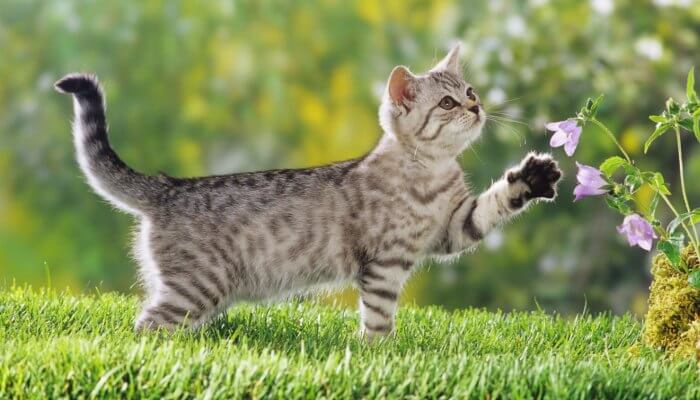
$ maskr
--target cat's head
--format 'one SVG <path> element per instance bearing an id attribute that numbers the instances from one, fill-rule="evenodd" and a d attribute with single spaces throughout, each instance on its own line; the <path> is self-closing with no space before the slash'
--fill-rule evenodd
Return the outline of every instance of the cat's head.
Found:
<path id="1" fill-rule="evenodd" d="M 437 160 L 457 157 L 473 140 L 479 136 L 486 119 L 480 100 L 473 87 L 463 79 L 459 61 L 460 46 L 456 45 L 441 61 L 425 74 L 414 75 L 404 66 L 395 67 L 390 76 L 379 112 L 380 122 L 386 134 L 394 136 L 403 148 L 423 158 Z"/>

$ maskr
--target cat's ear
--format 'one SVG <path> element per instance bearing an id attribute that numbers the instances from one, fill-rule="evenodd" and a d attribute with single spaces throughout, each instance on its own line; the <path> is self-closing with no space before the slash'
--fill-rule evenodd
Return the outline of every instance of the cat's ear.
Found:
<path id="1" fill-rule="evenodd" d="M 392 70 L 388 84 L 388 94 L 394 104 L 400 104 L 404 102 L 404 100 L 412 100 L 414 97 L 414 82 L 415 78 L 413 74 L 409 71 L 407 67 L 401 66 L 397 66 Z"/>
<path id="2" fill-rule="evenodd" d="M 459 43 L 454 46 L 442 60 L 431 69 L 431 72 L 446 71 L 452 73 L 456 75 L 460 75 L 460 68 L 459 57 L 461 49 L 461 45 Z"/>

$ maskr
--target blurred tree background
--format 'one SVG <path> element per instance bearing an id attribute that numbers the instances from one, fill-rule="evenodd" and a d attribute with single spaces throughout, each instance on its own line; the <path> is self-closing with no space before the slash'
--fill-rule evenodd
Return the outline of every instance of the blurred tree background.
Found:
<path id="1" fill-rule="evenodd" d="M 52 82 L 69 71 L 93 71 L 101 77 L 107 92 L 113 146 L 131 166 L 151 174 L 161 170 L 182 176 L 289 167 L 304 167 L 358 156 L 372 148 L 381 133 L 375 116 L 385 80 L 394 64 L 406 64 L 416 71 L 426 70 L 458 39 L 464 43 L 463 59 L 468 80 L 477 88 L 489 110 L 497 110 L 516 121 L 488 124 L 481 140 L 461 158 L 475 188 L 483 188 L 530 150 L 548 150 L 544 122 L 570 117 L 589 96 L 603 93 L 607 96 L 600 117 L 621 136 L 622 143 L 634 157 L 653 128 L 646 116 L 661 109 L 667 96 L 681 96 L 688 68 L 700 64 L 700 2 L 689 0 L 579 0 L 293 1 L 221 1 L 197 2 L 156 0 L 80 1 L 2 0 L 0 8 L 0 284 L 25 283 L 84 289 L 135 291 L 135 266 L 128 256 L 131 217 L 117 213 L 89 191 L 75 163 L 69 128 L 71 101 L 52 92 Z M 621 218 L 597 200 L 573 204 L 574 163 L 560 151 L 555 152 L 567 172 L 557 204 L 538 207 L 489 237 L 477 252 L 448 265 L 429 264 L 411 282 L 405 300 L 425 304 L 441 304 L 449 308 L 479 306 L 509 310 L 541 308 L 567 313 L 602 310 L 644 312 L 649 276 L 649 254 L 628 247 L 614 229 Z M 594 166 L 615 148 L 591 126 L 583 135 L 577 158 Z M 689 139 L 687 152 L 690 198 L 700 202 L 700 147 Z M 653 168 L 661 168 L 674 189 L 674 145 L 671 139 L 658 142 Z"/>

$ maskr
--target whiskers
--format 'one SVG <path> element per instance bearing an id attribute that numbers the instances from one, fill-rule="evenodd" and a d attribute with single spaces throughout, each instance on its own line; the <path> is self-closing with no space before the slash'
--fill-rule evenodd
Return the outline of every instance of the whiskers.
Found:
<path id="1" fill-rule="evenodd" d="M 511 134 L 513 134 L 519 138 L 520 142 L 520 148 L 526 144 L 526 140 L 524 136 L 511 124 L 520 124 L 525 126 L 529 125 L 521 121 L 518 121 L 507 118 L 494 115 L 487 115 L 486 120 L 487 124 L 490 123 L 498 128 L 506 131 Z"/>
<path id="2" fill-rule="evenodd" d="M 517 124 L 521 125 L 525 127 L 529 127 L 529 124 L 521 120 L 516 119 L 511 116 L 507 114 L 499 113 L 486 113 L 486 119 L 501 122 L 508 123 Z"/>
<path id="3" fill-rule="evenodd" d="M 475 145 L 478 143 L 472 143 L 468 148 L 474 155 L 477 160 L 480 164 L 484 164 L 483 160 L 478 153 Z M 457 158 L 461 160 L 463 157 L 464 153 L 461 153 Z M 481 139 L 481 135 L 477 140 L 477 141 Z"/>
<path id="4" fill-rule="evenodd" d="M 513 98 L 504 101 L 498 104 L 487 107 L 484 107 L 487 123 L 490 123 L 500 129 L 502 129 L 518 137 L 521 143 L 520 144 L 521 148 L 526 142 L 526 138 L 518 131 L 517 126 L 529 128 L 529 124 L 516 118 L 502 110 L 505 105 L 519 99 L 520 98 Z"/>
<path id="5" fill-rule="evenodd" d="M 502 110 L 505 106 L 517 100 L 519 100 L 523 97 L 513 97 L 515 98 L 507 99 L 497 104 L 489 104 L 488 107 L 485 107 L 485 110 L 489 112 Z"/>

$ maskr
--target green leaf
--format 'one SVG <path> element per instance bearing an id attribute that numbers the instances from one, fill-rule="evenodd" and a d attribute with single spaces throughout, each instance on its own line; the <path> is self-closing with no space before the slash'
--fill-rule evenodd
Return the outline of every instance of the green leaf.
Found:
<path id="1" fill-rule="evenodd" d="M 698 98 L 694 88 L 694 67 L 692 67 L 689 71 L 687 79 L 686 92 L 687 98 L 689 102 L 692 102 L 697 101 Z"/>
<path id="2" fill-rule="evenodd" d="M 668 98 L 666 102 L 666 109 L 669 114 L 673 116 L 677 115 L 679 113 L 680 109 L 680 105 L 672 98 Z"/>
<path id="3" fill-rule="evenodd" d="M 656 123 L 665 123 L 669 120 L 663 116 L 659 115 L 652 115 L 648 118 L 652 121 Z"/>
<path id="4" fill-rule="evenodd" d="M 679 269 L 681 263 L 681 259 L 680 246 L 678 245 L 678 241 L 660 240 L 657 244 L 657 249 L 665 254 L 671 264 L 675 269 Z"/>
<path id="5" fill-rule="evenodd" d="M 695 136 L 699 143 L 700 141 L 700 116 L 693 116 L 693 131 Z"/>
<path id="6" fill-rule="evenodd" d="M 667 229 L 668 233 L 671 234 L 682 224 L 688 221 L 692 224 L 697 224 L 700 220 L 700 208 L 697 208 L 689 212 L 682 213 L 677 217 L 675 218 L 668 224 Z"/>
<path id="7" fill-rule="evenodd" d="M 592 98 L 588 98 L 585 105 L 579 112 L 579 114 L 583 119 L 585 121 L 595 117 L 598 109 L 604 97 L 601 93 L 597 98 L 593 99 Z"/>
<path id="8" fill-rule="evenodd" d="M 694 225 L 700 223 L 700 208 L 695 208 L 697 209 L 692 210 L 690 219 L 692 224 Z"/>
<path id="9" fill-rule="evenodd" d="M 625 185 L 629 188 L 629 192 L 632 194 L 636 192 L 636 191 L 643 183 L 641 176 L 637 175 L 627 175 L 624 181 Z"/>
<path id="10" fill-rule="evenodd" d="M 697 269 L 689 273 L 688 278 L 688 282 L 690 286 L 696 289 L 700 289 L 700 269 Z"/>
<path id="11" fill-rule="evenodd" d="M 646 172 L 642 172 L 641 175 L 645 181 L 650 182 L 654 179 L 654 172 L 644 171 Z"/>
<path id="12" fill-rule="evenodd" d="M 655 215 L 659 202 L 660 196 L 658 192 L 654 192 L 654 196 L 653 196 L 648 209 L 648 216 L 650 220 L 655 220 Z"/>
<path id="13" fill-rule="evenodd" d="M 688 131 L 693 131 L 693 119 L 690 117 L 686 118 L 684 118 L 679 121 L 679 125 L 684 129 Z"/>
<path id="14" fill-rule="evenodd" d="M 627 203 L 625 199 L 621 197 L 611 195 L 607 195 L 605 200 L 609 207 L 613 208 L 619 212 L 624 215 L 628 215 L 632 213 L 632 209 Z"/>
<path id="15" fill-rule="evenodd" d="M 610 176 L 619 168 L 628 163 L 624 158 L 617 156 L 613 156 L 600 163 L 599 170 L 603 172 L 606 176 Z"/>
<path id="16" fill-rule="evenodd" d="M 666 184 L 662 174 L 658 172 L 655 172 L 652 179 L 648 182 L 655 190 L 664 195 L 670 195 L 671 193 Z"/>
<path id="17" fill-rule="evenodd" d="M 626 163 L 622 166 L 624 170 L 627 175 L 634 175 L 643 176 L 643 174 L 638 168 L 633 165 L 629 163 Z"/>
<path id="18" fill-rule="evenodd" d="M 669 129 L 670 125 L 666 123 L 661 123 L 657 125 L 655 130 L 647 140 L 644 145 L 644 153 L 646 154 L 648 150 L 648 149 L 653 142 L 665 132 Z"/>
<path id="19" fill-rule="evenodd" d="M 591 116 L 595 116 L 597 112 L 598 109 L 602 103 L 604 96 L 605 95 L 601 94 L 594 100 L 592 102 L 590 109 Z"/>

